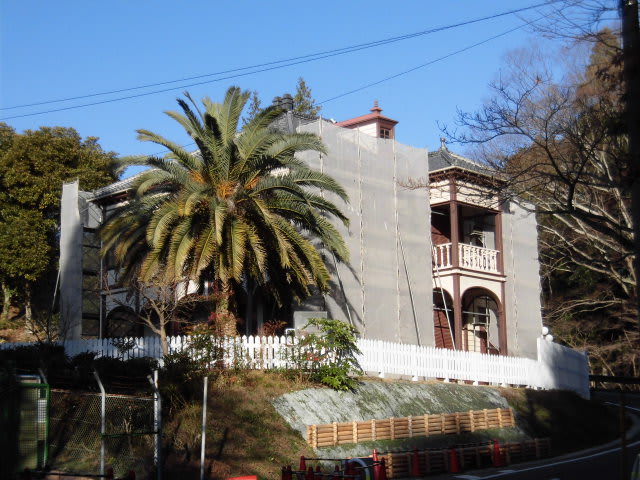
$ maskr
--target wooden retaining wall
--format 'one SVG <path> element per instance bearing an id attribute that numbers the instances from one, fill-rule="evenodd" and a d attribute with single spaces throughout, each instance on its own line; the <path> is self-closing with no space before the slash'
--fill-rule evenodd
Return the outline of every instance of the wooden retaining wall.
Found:
<path id="1" fill-rule="evenodd" d="M 550 456 L 550 440 L 547 438 L 521 442 L 504 443 L 499 446 L 504 465 L 543 458 Z M 493 454 L 493 444 L 484 444 L 486 445 L 464 446 L 455 448 L 456 455 L 461 469 L 481 468 L 492 466 Z M 436 474 L 449 472 L 450 449 L 418 451 L 420 471 L 422 475 Z M 411 477 L 411 463 L 413 453 L 409 452 L 401 453 L 387 453 L 379 457 L 385 459 L 388 478 L 404 478 Z"/>
<path id="2" fill-rule="evenodd" d="M 380 440 L 391 440 L 415 437 L 448 434 L 457 434 L 492 428 L 510 427 L 515 425 L 513 411 L 509 408 L 502 409 L 498 408 L 443 414 L 427 414 L 419 416 L 378 420 L 345 422 L 319 425 L 307 425 L 307 441 L 314 448 L 318 448 L 343 444 Z"/>

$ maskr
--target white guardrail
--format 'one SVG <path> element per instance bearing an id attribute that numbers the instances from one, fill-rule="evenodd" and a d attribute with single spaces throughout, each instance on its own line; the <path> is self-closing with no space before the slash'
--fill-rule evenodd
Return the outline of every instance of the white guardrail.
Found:
<path id="1" fill-rule="evenodd" d="M 422 378 L 438 378 L 447 381 L 465 381 L 503 385 L 524 386 L 532 388 L 572 390 L 585 398 L 589 397 L 589 369 L 587 354 L 538 338 L 538 359 L 484 354 L 366 339 L 358 339 L 358 346 L 362 353 L 357 359 L 365 372 L 383 377 L 387 375 L 408 376 L 415 380 Z M 265 337 L 243 336 L 224 338 L 225 363 L 229 363 L 239 359 L 247 368 L 266 369 L 287 366 L 287 350 L 293 346 L 291 337 Z M 144 357 L 162 358 L 162 350 L 159 337 L 132 337 L 128 338 L 85 339 L 61 342 L 67 355 L 73 356 L 83 352 L 92 352 L 97 355 L 125 359 Z M 170 353 L 181 351 L 189 348 L 189 336 L 168 336 L 168 348 Z M 12 348 L 31 344 L 21 343 L 0 343 L 0 349 Z"/>

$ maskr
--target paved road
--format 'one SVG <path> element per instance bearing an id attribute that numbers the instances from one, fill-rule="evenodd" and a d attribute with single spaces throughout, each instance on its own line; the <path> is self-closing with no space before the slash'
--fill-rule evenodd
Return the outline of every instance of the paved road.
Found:
<path id="1" fill-rule="evenodd" d="M 596 448 L 575 456 L 559 458 L 533 464 L 514 465 L 500 469 L 482 470 L 436 477 L 444 479 L 475 480 L 503 479 L 509 480 L 620 480 L 621 452 L 619 442 L 601 448 Z M 628 440 L 627 451 L 627 472 L 631 472 L 631 467 L 635 458 L 640 452 L 640 434 L 637 422 L 636 423 L 636 434 Z M 626 395 L 626 402 L 628 410 L 640 418 L 640 395 Z M 592 395 L 593 400 L 615 403 L 619 402 L 619 394 L 598 392 Z"/>

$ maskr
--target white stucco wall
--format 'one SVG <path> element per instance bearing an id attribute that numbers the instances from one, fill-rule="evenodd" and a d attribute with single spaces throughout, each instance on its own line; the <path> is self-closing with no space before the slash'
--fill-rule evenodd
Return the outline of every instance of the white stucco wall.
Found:
<path id="1" fill-rule="evenodd" d="M 425 178 L 427 171 L 427 151 L 399 144 L 393 140 L 380 139 L 355 130 L 338 127 L 321 120 L 313 123 L 300 127 L 300 131 L 312 132 L 321 136 L 328 150 L 328 154 L 307 153 L 301 156 L 310 166 L 330 175 L 344 187 L 350 198 L 349 206 L 333 198 L 350 219 L 350 228 L 338 227 L 349 248 L 351 256 L 349 265 L 339 265 L 335 274 L 332 292 L 324 297 L 328 316 L 345 321 L 352 321 L 363 337 L 415 344 L 433 345 L 431 258 L 430 253 L 429 201 L 426 189 L 406 190 L 397 183 L 412 178 Z"/>
<path id="2" fill-rule="evenodd" d="M 503 221 L 504 267 L 507 278 L 505 297 L 505 304 L 507 319 L 507 330 L 509 355 L 524 356 L 536 359 L 537 352 L 536 341 L 540 335 L 542 326 L 541 307 L 541 293 L 537 241 L 537 232 L 535 215 L 527 211 L 521 206 L 514 202 L 510 202 L 504 206 Z"/>

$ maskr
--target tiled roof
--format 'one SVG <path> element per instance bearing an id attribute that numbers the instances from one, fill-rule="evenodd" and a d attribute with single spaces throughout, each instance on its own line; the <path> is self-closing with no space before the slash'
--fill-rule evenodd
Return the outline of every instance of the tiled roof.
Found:
<path id="1" fill-rule="evenodd" d="M 388 122 L 394 125 L 400 122 L 397 121 L 382 115 L 381 114 L 382 109 L 378 106 L 378 101 L 376 100 L 372 109 L 371 108 L 371 113 L 367 114 L 357 117 L 349 119 L 336 123 L 337 126 L 344 127 L 348 127 L 357 125 L 368 122 L 372 120 L 381 120 L 384 122 Z"/>
<path id="2" fill-rule="evenodd" d="M 115 194 L 123 193 L 129 190 L 132 186 L 135 180 L 142 172 L 120 181 L 118 181 L 104 187 L 94 190 L 90 192 L 91 197 L 90 200 L 99 200 L 103 198 L 109 197 Z"/>
<path id="3" fill-rule="evenodd" d="M 366 121 L 377 119 L 386 121 L 395 124 L 399 122 L 382 115 L 375 113 L 370 113 L 365 115 L 364 115 L 350 119 L 335 123 L 338 126 L 345 127 L 358 124 L 368 122 Z"/>
<path id="4" fill-rule="evenodd" d="M 428 159 L 429 171 L 433 172 L 454 167 L 487 175 L 492 175 L 493 171 L 488 167 L 464 157 L 449 151 L 443 143 L 439 149 L 428 153 Z"/>

